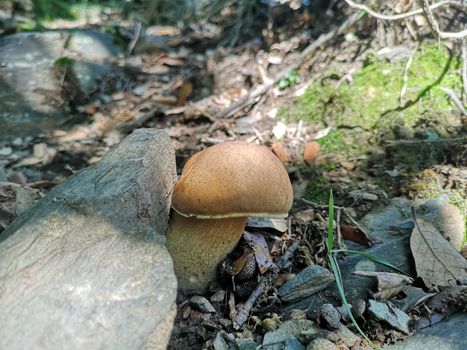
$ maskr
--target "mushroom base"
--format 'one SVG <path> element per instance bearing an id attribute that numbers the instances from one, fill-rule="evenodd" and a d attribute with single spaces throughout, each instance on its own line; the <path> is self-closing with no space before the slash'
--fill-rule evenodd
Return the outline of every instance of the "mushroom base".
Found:
<path id="1" fill-rule="evenodd" d="M 173 259 L 175 272 L 179 285 L 179 290 L 186 294 L 201 293 L 206 290 L 208 283 L 216 279 L 218 264 L 234 249 L 241 237 L 247 221 L 247 217 L 234 218 L 212 219 L 199 219 L 191 217 L 185 217 L 174 211 L 172 215 L 168 231 L 166 235 L 167 240 L 166 245 L 169 252 Z"/>

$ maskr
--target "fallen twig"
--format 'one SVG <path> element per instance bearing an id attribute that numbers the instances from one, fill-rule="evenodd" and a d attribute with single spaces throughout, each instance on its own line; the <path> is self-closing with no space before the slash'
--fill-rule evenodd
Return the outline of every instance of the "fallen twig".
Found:
<path id="1" fill-rule="evenodd" d="M 277 259 L 276 263 L 276 267 L 272 269 L 262 276 L 257 286 L 243 306 L 238 312 L 233 323 L 234 328 L 237 329 L 241 328 L 246 321 L 247 321 L 251 311 L 256 302 L 263 292 L 270 286 L 272 282 L 276 277 L 279 271 L 286 266 L 287 262 L 298 248 L 301 241 L 297 239 L 291 244 L 287 250 L 281 257 Z"/>
<path id="2" fill-rule="evenodd" d="M 142 24 L 143 23 L 139 22 L 135 25 L 135 32 L 128 46 L 127 50 L 127 54 L 130 55 L 133 51 L 135 46 L 139 39 L 141 35 L 142 28 Z"/>
<path id="3" fill-rule="evenodd" d="M 463 105 L 463 104 L 459 98 L 453 90 L 445 87 L 440 87 L 440 89 L 444 91 L 446 93 L 456 106 L 458 108 L 462 115 L 467 115 L 467 112 Z"/>
<path id="4" fill-rule="evenodd" d="M 385 142 L 390 146 L 408 144 L 430 143 L 443 143 L 458 142 L 467 141 L 467 137 L 461 137 L 457 138 L 445 139 L 425 140 L 386 140 Z"/>
<path id="5" fill-rule="evenodd" d="M 408 72 L 411 65 L 413 61 L 414 56 L 418 49 L 418 45 L 417 47 L 411 54 L 408 60 L 404 69 L 403 78 L 403 86 L 400 93 L 400 106 L 404 105 L 403 104 L 403 98 L 405 94 L 407 88 L 408 76 Z"/>
<path id="6" fill-rule="evenodd" d="M 389 21 L 398 20 L 424 13 L 434 32 L 442 39 L 446 39 L 457 40 L 462 39 L 467 36 L 467 29 L 457 32 L 445 32 L 440 30 L 438 24 L 433 15 L 433 10 L 442 6 L 451 5 L 467 8 L 467 3 L 459 1 L 447 0 L 438 2 L 434 4 L 430 5 L 427 0 L 419 0 L 422 8 L 411 11 L 395 15 L 385 15 L 375 11 L 366 5 L 357 3 L 351 0 L 345 0 L 346 3 L 353 8 L 359 9 L 365 11 L 373 17 L 380 19 Z"/>
<path id="7" fill-rule="evenodd" d="M 216 116 L 216 118 L 228 118 L 240 110 L 253 103 L 254 103 L 259 96 L 264 94 L 277 82 L 287 76 L 291 70 L 299 68 L 307 57 L 318 48 L 329 41 L 336 36 L 343 33 L 357 21 L 358 17 L 358 13 L 354 13 L 336 29 L 332 31 L 322 35 L 301 52 L 300 57 L 297 62 L 287 67 L 277 74 L 274 78 L 252 90 L 249 94 L 226 109 L 220 112 Z"/>
<path id="8" fill-rule="evenodd" d="M 467 29 L 457 32 L 445 32 L 440 30 L 439 25 L 433 15 L 431 7 L 427 0 L 419 0 L 422 6 L 423 12 L 429 23 L 433 31 L 437 34 L 439 38 L 444 39 L 452 39 L 456 40 L 465 38 L 467 35 Z"/>
<path id="9" fill-rule="evenodd" d="M 423 13 L 423 9 L 418 9 L 411 11 L 395 15 L 385 15 L 373 10 L 369 7 L 363 4 L 357 3 L 351 0 L 344 0 L 351 7 L 365 11 L 373 17 L 380 19 L 389 21 L 398 20 L 414 16 Z M 467 4 L 461 3 L 460 1 L 450 0 L 441 1 L 431 5 L 429 8 L 431 11 L 439 7 L 450 5 L 463 7 L 467 7 Z"/>
<path id="10" fill-rule="evenodd" d="M 461 45 L 462 57 L 462 76 L 463 86 L 464 96 L 464 100 L 467 99 L 467 38 L 464 38 Z"/>

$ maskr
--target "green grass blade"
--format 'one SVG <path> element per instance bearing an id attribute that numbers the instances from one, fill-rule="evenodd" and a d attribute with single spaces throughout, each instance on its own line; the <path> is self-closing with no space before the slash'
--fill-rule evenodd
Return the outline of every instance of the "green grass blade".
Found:
<path id="1" fill-rule="evenodd" d="M 333 248 L 333 228 L 334 208 L 334 203 L 332 189 L 330 191 L 329 202 L 329 206 L 328 204 L 329 210 L 328 220 L 327 239 L 327 243 L 328 255 L 330 255 L 331 256 Z"/>
<path id="2" fill-rule="evenodd" d="M 339 295 L 341 299 L 343 306 L 353 324 L 362 337 L 374 348 L 379 349 L 366 335 L 363 331 L 359 326 L 352 313 L 348 303 L 345 295 L 342 281 L 340 277 L 340 271 L 337 263 L 333 255 L 329 256 L 331 268 L 335 278 L 338 290 Z"/>
<path id="3" fill-rule="evenodd" d="M 341 250 L 335 250 L 334 252 L 336 253 L 343 252 L 361 255 L 362 256 L 377 263 L 384 265 L 393 269 L 399 272 L 404 275 L 408 274 L 404 272 L 394 265 L 389 261 L 385 259 L 365 252 L 352 250 L 343 249 Z"/>

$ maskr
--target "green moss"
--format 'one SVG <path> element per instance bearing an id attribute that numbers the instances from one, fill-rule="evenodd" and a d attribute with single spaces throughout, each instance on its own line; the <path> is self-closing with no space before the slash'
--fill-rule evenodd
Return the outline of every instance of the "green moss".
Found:
<path id="1" fill-rule="evenodd" d="M 345 132 L 342 130 L 333 130 L 324 137 L 318 141 L 321 147 L 321 152 L 324 154 L 331 154 L 335 155 L 339 159 L 348 159 L 365 153 L 372 148 L 371 144 L 367 142 L 354 142 L 352 132 Z M 360 131 L 358 136 L 359 138 L 363 134 L 366 140 L 372 139 L 370 134 L 364 131 Z"/>
<path id="2" fill-rule="evenodd" d="M 467 198 L 465 194 L 455 189 L 448 189 L 444 188 L 442 178 L 432 169 L 427 169 L 420 173 L 417 179 L 411 183 L 408 187 L 410 197 L 421 199 L 432 199 L 444 195 L 448 197 L 449 202 L 459 208 L 459 209 L 466 219 L 466 230 L 464 233 L 464 242 L 467 242 L 467 217 L 464 216 L 467 211 Z"/>
<path id="3" fill-rule="evenodd" d="M 451 109 L 455 108 L 447 95 L 439 87 L 446 87 L 458 91 L 462 88 L 460 75 L 455 71 L 459 68 L 460 62 L 457 58 L 453 58 L 447 49 L 434 46 L 421 46 L 414 55 L 412 63 L 407 73 L 407 81 L 406 90 L 401 103 L 400 96 L 404 83 L 403 77 L 407 61 L 402 61 L 394 63 L 379 60 L 374 57 L 370 57 L 362 68 L 352 76 L 352 84 L 344 83 L 336 84 L 337 79 L 332 80 L 328 78 L 316 82 L 310 86 L 306 93 L 297 100 L 292 107 L 281 111 L 281 115 L 290 120 L 302 119 L 308 122 L 324 125 L 330 122 L 338 127 L 359 127 L 369 130 L 386 131 L 396 124 L 412 127 L 421 119 L 429 117 L 433 122 L 448 122 L 452 116 Z M 326 77 L 337 75 L 327 72 Z"/>
<path id="4" fill-rule="evenodd" d="M 54 66 L 57 68 L 65 68 L 69 67 L 73 64 L 74 60 L 68 57 L 64 56 L 59 58 L 54 62 Z"/>
<path id="5" fill-rule="evenodd" d="M 421 172 L 417 180 L 413 181 L 408 187 L 409 194 L 411 198 L 426 199 L 432 199 L 440 195 L 442 189 L 440 181 L 435 171 L 431 169 L 427 169 Z"/>

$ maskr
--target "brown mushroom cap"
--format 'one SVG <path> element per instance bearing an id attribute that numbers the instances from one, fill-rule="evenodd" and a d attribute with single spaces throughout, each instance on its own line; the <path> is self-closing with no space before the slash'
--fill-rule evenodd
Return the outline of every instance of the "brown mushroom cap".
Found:
<path id="1" fill-rule="evenodd" d="M 293 201 L 293 190 L 287 173 L 282 163 L 268 148 L 239 141 L 219 144 L 208 148 L 196 154 L 189 159 L 184 168 L 180 179 L 174 187 L 172 199 L 172 207 L 183 216 L 192 216 L 200 218 L 221 218 L 255 216 L 282 217 L 287 216 Z"/>

